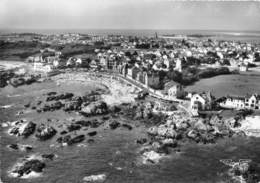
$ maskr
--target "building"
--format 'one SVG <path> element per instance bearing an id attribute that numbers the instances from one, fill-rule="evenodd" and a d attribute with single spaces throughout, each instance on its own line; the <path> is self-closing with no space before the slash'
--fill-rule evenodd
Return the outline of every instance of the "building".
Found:
<path id="1" fill-rule="evenodd" d="M 260 95 L 256 94 L 252 94 L 254 95 L 248 95 L 244 97 L 242 96 L 227 96 L 225 100 L 219 104 L 221 107 L 231 109 L 246 109 L 259 110 L 260 108 Z"/>
<path id="2" fill-rule="evenodd" d="M 180 72 L 182 72 L 182 63 L 181 59 L 177 58 L 176 62 L 176 66 L 175 66 L 174 70 L 176 70 Z"/>
<path id="3" fill-rule="evenodd" d="M 164 89 L 167 93 L 169 97 L 180 98 L 184 97 L 184 95 L 185 93 L 182 85 L 174 81 L 171 81 L 169 82 L 164 85 Z"/>
<path id="4" fill-rule="evenodd" d="M 226 100 L 224 102 L 220 103 L 220 106 L 224 108 L 237 109 L 244 109 L 245 107 L 245 98 L 240 96 L 227 96 Z"/>
<path id="5" fill-rule="evenodd" d="M 239 70 L 242 72 L 244 72 L 248 71 L 248 65 L 243 63 L 239 66 Z"/>
<path id="6" fill-rule="evenodd" d="M 212 97 L 211 92 L 206 92 L 208 93 L 204 93 L 198 94 L 199 93 L 194 94 L 191 98 L 191 101 L 190 106 L 192 114 L 197 114 L 199 110 L 200 111 L 207 110 L 211 110 L 213 105 L 213 95 Z"/>

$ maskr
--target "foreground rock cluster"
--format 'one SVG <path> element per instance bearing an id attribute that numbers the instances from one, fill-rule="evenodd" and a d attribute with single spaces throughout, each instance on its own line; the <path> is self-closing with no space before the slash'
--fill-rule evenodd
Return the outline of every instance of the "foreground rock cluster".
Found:
<path id="1" fill-rule="evenodd" d="M 10 170 L 10 174 L 15 177 L 20 177 L 25 178 L 31 176 L 40 175 L 40 173 L 42 173 L 44 168 L 46 167 L 46 161 L 50 160 L 54 160 L 52 159 L 56 156 L 53 154 L 43 154 L 41 155 L 34 155 L 24 158 L 19 162 Z"/>
<path id="2" fill-rule="evenodd" d="M 150 141 L 144 138 L 136 140 L 138 144 L 144 144 L 144 145 L 141 151 L 145 160 L 149 162 L 155 163 L 163 156 L 169 154 L 173 150 L 177 152 L 180 151 L 181 145 L 188 141 L 205 144 L 211 143 L 215 143 L 218 139 L 227 137 L 240 136 L 245 136 L 244 132 L 234 132 L 228 122 L 216 116 L 209 119 L 195 118 L 188 118 L 186 119 L 181 116 L 174 115 L 169 117 L 166 121 L 154 126 L 150 127 L 147 131 Z"/>
<path id="3" fill-rule="evenodd" d="M 17 74 L 16 75 L 15 70 L 8 70 L 6 71 L 1 71 L 0 74 L 0 88 L 2 88 L 8 85 L 9 84 L 13 86 L 14 87 L 18 87 L 24 85 L 29 85 L 35 82 L 37 82 L 40 77 L 40 76 L 31 75 L 27 74 Z"/>
<path id="4" fill-rule="evenodd" d="M 76 96 L 72 93 L 64 93 L 58 94 L 55 92 L 50 92 L 46 94 L 47 98 L 46 96 L 45 102 L 39 101 L 34 105 L 33 105 L 29 103 L 24 105 L 24 107 L 28 108 L 30 107 L 40 113 L 41 112 L 53 111 L 62 109 L 63 110 L 67 112 L 74 111 L 80 112 L 82 115 L 87 116 L 93 116 L 97 115 L 106 114 L 110 111 L 106 103 L 102 101 L 98 100 L 99 98 L 100 100 L 100 95 L 95 93 L 91 93 L 83 96 Z"/>

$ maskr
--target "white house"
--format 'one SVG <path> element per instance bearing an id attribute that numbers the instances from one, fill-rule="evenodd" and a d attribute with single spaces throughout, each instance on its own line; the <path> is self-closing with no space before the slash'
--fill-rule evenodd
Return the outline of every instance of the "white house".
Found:
<path id="1" fill-rule="evenodd" d="M 254 95 L 248 95 L 244 97 L 240 96 L 227 96 L 225 100 L 226 101 L 221 102 L 220 105 L 220 106 L 224 108 L 235 109 L 246 109 L 259 110 L 260 108 L 260 95 L 256 94 L 252 94 Z"/>
<path id="2" fill-rule="evenodd" d="M 194 94 L 191 98 L 191 102 L 190 105 L 191 111 L 193 114 L 197 114 L 199 112 L 197 111 L 206 110 L 210 110 L 212 109 L 213 99 L 213 98 L 210 92 L 206 92 L 208 93 L 204 93 L 198 94 L 199 93 Z"/>
<path id="3" fill-rule="evenodd" d="M 244 72 L 248 71 L 248 65 L 243 63 L 239 66 L 239 70 L 242 72 Z"/>
<path id="4" fill-rule="evenodd" d="M 180 72 L 182 72 L 182 63 L 181 59 L 177 58 L 176 62 L 176 66 L 175 66 L 174 70 L 176 70 Z"/>
<path id="5" fill-rule="evenodd" d="M 245 99 L 244 97 L 236 96 L 227 96 L 226 100 L 225 101 L 220 103 L 220 106 L 224 108 L 237 109 L 244 109 L 245 107 Z"/>
<path id="6" fill-rule="evenodd" d="M 245 100 L 245 108 L 254 109 L 259 110 L 260 108 L 260 95 L 256 94 L 254 94 L 250 97 L 246 97 Z"/>

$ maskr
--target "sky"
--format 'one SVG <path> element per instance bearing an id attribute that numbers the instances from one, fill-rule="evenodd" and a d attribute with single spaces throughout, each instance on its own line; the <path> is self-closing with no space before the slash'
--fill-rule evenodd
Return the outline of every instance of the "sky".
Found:
<path id="1" fill-rule="evenodd" d="M 12 29 L 16 28 L 23 29 L 171 29 L 206 30 L 210 29 L 219 30 L 249 30 L 260 31 L 260 1 L 252 1 L 248 2 L 242 1 L 200 1 L 168 0 L 0 0 L 0 29 Z"/>

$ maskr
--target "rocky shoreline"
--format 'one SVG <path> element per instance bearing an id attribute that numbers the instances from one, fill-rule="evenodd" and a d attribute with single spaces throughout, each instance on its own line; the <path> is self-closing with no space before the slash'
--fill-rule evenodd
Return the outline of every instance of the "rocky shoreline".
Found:
<path id="1" fill-rule="evenodd" d="M 75 113 L 81 117 L 81 119 L 73 119 L 60 127 L 56 124 L 55 120 L 50 118 L 45 120 L 46 122 L 41 123 L 34 121 L 19 120 L 8 124 L 2 125 L 3 128 L 9 127 L 8 133 L 17 137 L 25 139 L 33 136 L 37 141 L 41 142 L 55 139 L 55 147 L 69 146 L 70 149 L 75 144 L 80 145 L 86 143 L 88 144 L 95 143 L 95 137 L 99 135 L 100 131 L 100 127 L 111 130 L 122 129 L 131 131 L 141 125 L 145 126 L 146 130 L 144 136 L 135 140 L 135 142 L 138 147 L 138 155 L 141 159 L 142 164 L 157 164 L 163 159 L 171 156 L 172 154 L 182 152 L 182 148 L 186 143 L 215 144 L 220 139 L 236 137 L 246 137 L 246 134 L 241 130 L 237 130 L 248 113 L 239 113 L 235 116 L 227 120 L 222 117 L 217 115 L 205 118 L 192 118 L 187 115 L 180 112 L 169 115 L 154 112 L 155 104 L 147 100 L 145 96 L 138 99 L 133 103 L 124 103 L 116 105 L 110 105 L 102 99 L 102 93 L 97 92 L 93 92 L 83 95 L 70 92 L 64 92 L 50 91 L 39 96 L 38 99 L 29 101 L 23 104 L 24 109 L 31 109 L 35 114 L 40 114 L 52 112 L 53 113 L 61 111 L 67 114 Z M 21 178 L 28 177 L 34 177 L 33 175 L 38 173 L 42 174 L 47 166 L 46 160 L 55 160 L 52 155 L 46 154 L 39 158 L 29 159 L 28 158 L 19 163 L 11 172 Z M 9 144 L 8 149 L 30 152 L 34 147 L 29 145 L 15 144 Z M 95 177 L 85 177 L 84 181 L 100 179 L 106 179 L 104 175 Z"/>

